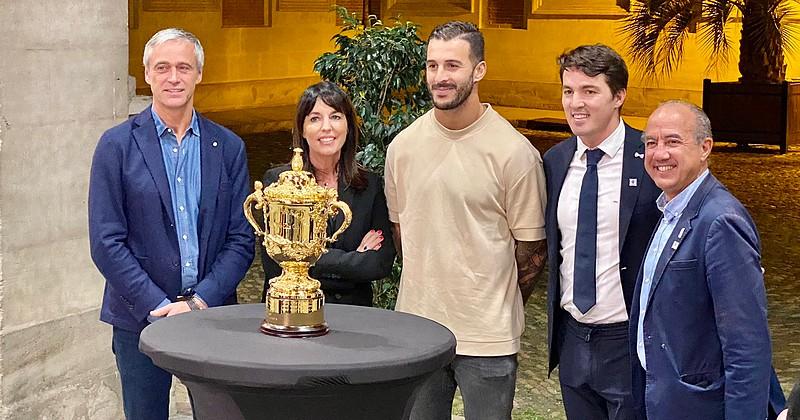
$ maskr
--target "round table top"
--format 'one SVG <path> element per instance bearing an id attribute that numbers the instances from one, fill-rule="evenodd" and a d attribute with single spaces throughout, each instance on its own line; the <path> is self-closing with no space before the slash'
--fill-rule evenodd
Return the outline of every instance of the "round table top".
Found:
<path id="1" fill-rule="evenodd" d="M 263 334 L 258 330 L 265 315 L 264 303 L 211 308 L 203 311 L 195 311 L 159 320 L 144 329 L 140 339 L 140 349 L 151 358 L 156 365 L 177 375 L 242 386 L 272 387 L 314 386 L 328 384 L 366 384 L 411 378 L 431 372 L 448 364 L 455 355 L 456 339 L 447 328 L 431 320 L 404 313 L 374 308 L 331 304 L 325 305 L 325 317 L 331 331 L 324 336 L 304 338 L 281 338 Z"/>

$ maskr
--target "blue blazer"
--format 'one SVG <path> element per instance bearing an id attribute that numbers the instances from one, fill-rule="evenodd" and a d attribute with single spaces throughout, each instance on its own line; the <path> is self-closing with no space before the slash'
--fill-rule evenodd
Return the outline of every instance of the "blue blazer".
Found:
<path id="1" fill-rule="evenodd" d="M 637 273 L 645 252 L 648 241 L 660 216 L 655 201 L 661 192 L 643 169 L 644 146 L 641 140 L 641 132 L 626 125 L 623 156 L 622 181 L 620 203 L 619 226 L 620 272 L 623 293 L 627 309 L 629 310 Z M 558 335 L 555 329 L 561 327 L 560 292 L 560 275 L 559 268 L 561 263 L 560 246 L 561 237 L 557 217 L 558 201 L 569 165 L 577 148 L 577 138 L 573 136 L 548 150 L 543 157 L 547 188 L 546 229 L 548 252 L 548 272 L 549 276 L 547 305 L 548 315 L 548 325 L 549 373 L 558 365 L 559 351 L 555 341 Z"/>
<path id="2" fill-rule="evenodd" d="M 147 314 L 166 298 L 174 300 L 181 290 L 181 272 L 179 248 L 169 187 L 160 145 L 151 111 L 149 107 L 140 114 L 105 132 L 98 142 L 92 162 L 88 204 L 91 257 L 106 280 L 100 319 L 122 329 L 137 332 L 147 326 Z M 201 190 L 198 219 L 199 258 L 197 291 L 210 306 L 217 306 L 229 301 L 235 302 L 236 287 L 249 268 L 254 256 L 254 233 L 243 214 L 243 203 L 249 192 L 249 177 L 244 145 L 241 139 L 230 131 L 198 114 L 201 137 Z"/>
<path id="3" fill-rule="evenodd" d="M 747 210 L 710 174 L 698 188 L 680 218 L 657 263 L 646 310 L 640 314 L 639 301 L 642 274 L 639 272 L 630 322 L 630 341 L 634 396 L 640 415 L 651 420 L 667 419 L 742 420 L 766 419 L 767 415 L 771 374 L 771 345 L 767 322 L 766 296 L 761 266 L 759 234 Z M 647 373 L 641 368 L 636 351 L 637 321 L 644 316 L 643 330 L 647 368 Z"/>

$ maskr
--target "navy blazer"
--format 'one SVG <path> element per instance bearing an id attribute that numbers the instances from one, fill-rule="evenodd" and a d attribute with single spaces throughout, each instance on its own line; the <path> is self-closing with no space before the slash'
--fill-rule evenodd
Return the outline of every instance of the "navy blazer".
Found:
<path id="1" fill-rule="evenodd" d="M 630 340 L 634 398 L 641 416 L 650 419 L 754 420 L 766 418 L 771 375 L 771 345 L 767 322 L 766 296 L 761 265 L 759 236 L 754 223 L 747 211 L 710 173 L 696 191 L 680 218 L 657 263 L 645 313 L 640 314 L 639 301 L 642 274 L 639 272 L 630 322 Z M 644 317 L 643 327 L 647 372 L 642 369 L 636 351 L 637 324 L 640 316 Z"/>
<path id="2" fill-rule="evenodd" d="M 625 137 L 623 149 L 623 165 L 622 170 L 619 224 L 620 275 L 626 308 L 629 312 L 637 273 L 645 252 L 648 241 L 661 214 L 654 203 L 661 192 L 644 170 L 644 146 L 641 140 L 641 132 L 625 124 Z M 559 267 L 561 263 L 560 246 L 561 238 L 557 215 L 559 197 L 571 161 L 577 149 L 577 138 L 573 136 L 548 150 L 543 157 L 547 188 L 546 229 L 548 252 L 548 272 L 549 276 L 547 305 L 548 315 L 548 325 L 549 373 L 559 364 L 558 346 L 555 341 L 558 336 L 555 329 L 562 325 L 560 305 L 561 292 Z"/>
<path id="3" fill-rule="evenodd" d="M 151 111 L 149 107 L 139 114 L 105 132 L 98 142 L 92 162 L 89 192 L 89 235 L 92 259 L 106 280 L 100 319 L 122 329 L 137 332 L 146 327 L 148 314 L 166 298 L 174 300 L 181 290 L 181 274 L 180 255 L 169 186 L 160 145 Z M 249 191 L 249 179 L 244 145 L 241 139 L 229 130 L 203 117 L 197 113 L 200 129 L 201 190 L 198 219 L 199 258 L 197 291 L 209 306 L 217 306 L 235 299 L 236 287 L 249 268 L 254 256 L 254 231 L 244 217 L 242 205 Z"/>

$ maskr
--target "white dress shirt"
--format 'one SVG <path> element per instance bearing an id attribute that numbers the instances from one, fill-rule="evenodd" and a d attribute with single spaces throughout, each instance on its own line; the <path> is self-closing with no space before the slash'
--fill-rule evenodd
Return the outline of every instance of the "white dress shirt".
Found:
<path id="1" fill-rule="evenodd" d="M 625 127 L 621 119 L 618 127 L 598 146 L 605 154 L 598 163 L 597 242 L 596 263 L 596 305 L 583 315 L 573 302 L 575 248 L 579 201 L 581 186 L 586 169 L 586 151 L 587 147 L 578 136 L 577 149 L 569 166 L 559 198 L 557 212 L 558 224 L 561 235 L 560 252 L 562 259 L 560 267 L 561 300 L 559 304 L 579 322 L 590 324 L 606 324 L 627 321 L 628 317 L 622 289 L 619 268 L 619 221 L 624 141 L 625 137 Z"/>

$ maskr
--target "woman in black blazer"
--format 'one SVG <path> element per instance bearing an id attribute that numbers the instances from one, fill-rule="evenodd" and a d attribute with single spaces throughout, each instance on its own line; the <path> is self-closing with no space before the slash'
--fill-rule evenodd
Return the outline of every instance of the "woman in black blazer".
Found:
<path id="1" fill-rule="evenodd" d="M 395 251 L 381 177 L 360 167 L 355 160 L 359 132 L 353 107 L 347 96 L 336 84 L 329 82 L 320 82 L 306 89 L 299 101 L 296 115 L 293 141 L 303 149 L 304 169 L 314 174 L 318 184 L 338 191 L 339 200 L 346 202 L 352 211 L 352 223 L 327 250 L 310 270 L 310 275 L 321 282 L 326 302 L 367 306 L 372 306 L 372 281 L 386 277 L 390 274 L 395 255 Z M 262 296 L 262 303 L 265 299 L 269 279 L 276 277 L 281 273 L 281 269 L 266 253 L 262 252 L 265 280 Z M 290 168 L 288 164 L 267 171 L 263 178 L 264 185 L 269 185 L 277 180 L 280 173 Z M 328 237 L 344 223 L 341 212 L 328 221 Z"/>

